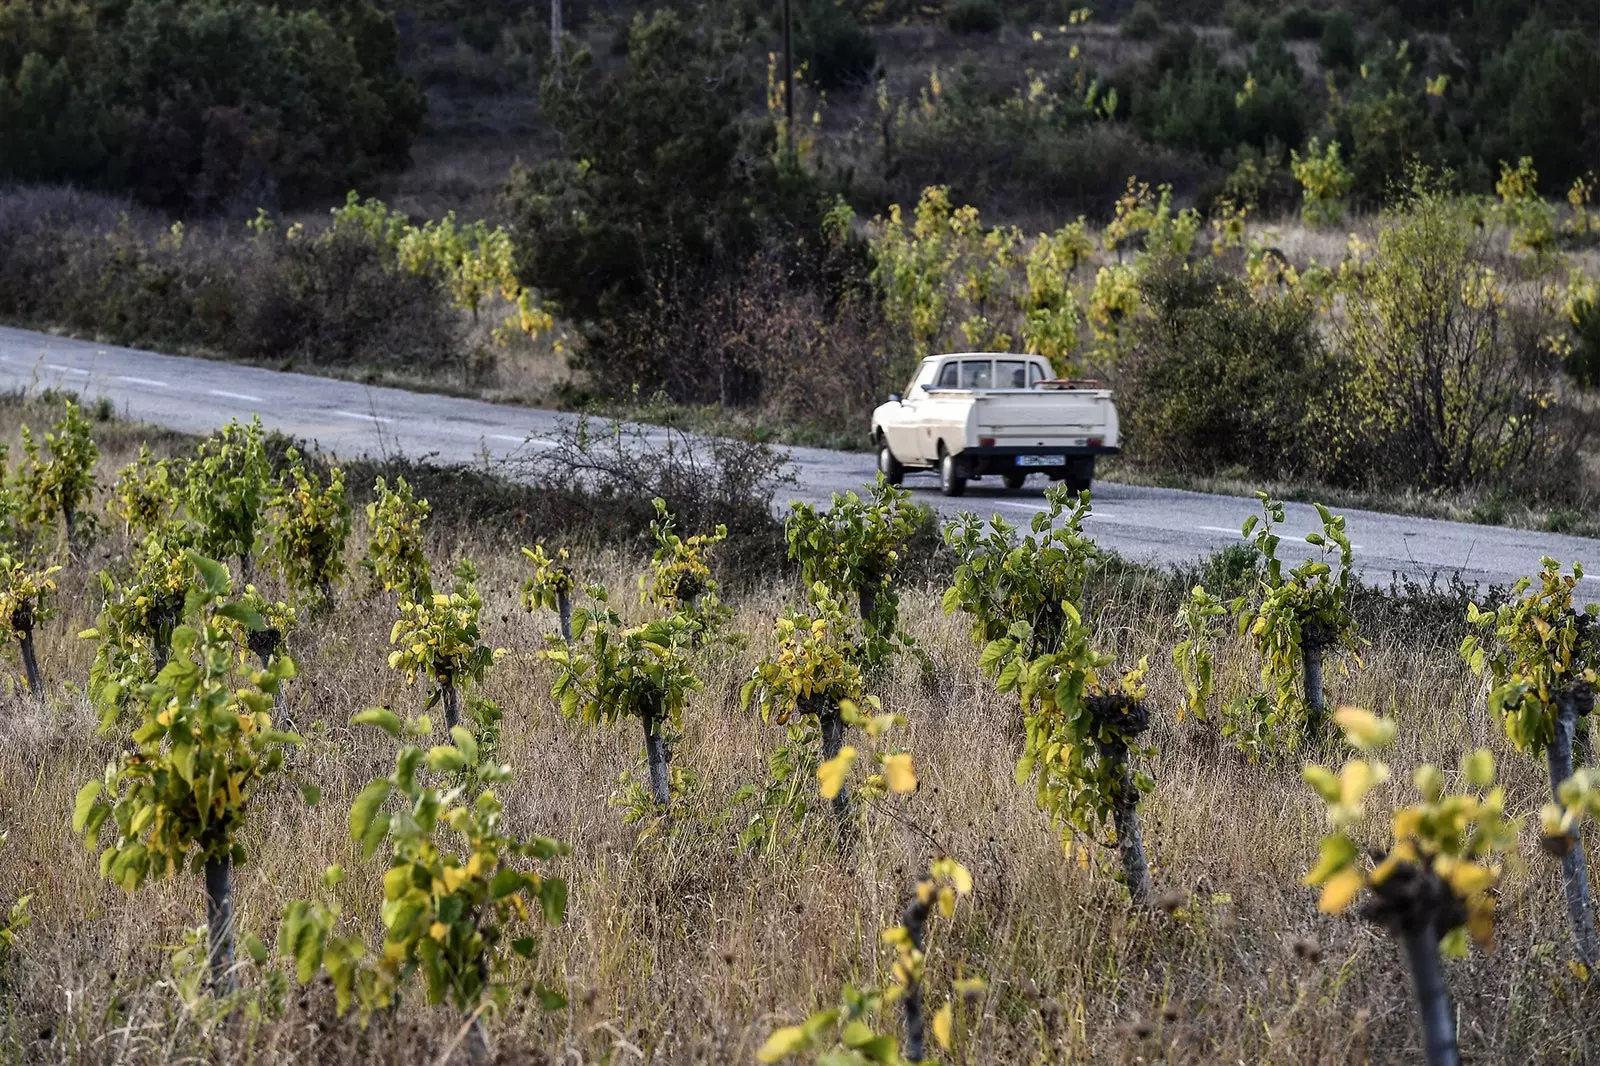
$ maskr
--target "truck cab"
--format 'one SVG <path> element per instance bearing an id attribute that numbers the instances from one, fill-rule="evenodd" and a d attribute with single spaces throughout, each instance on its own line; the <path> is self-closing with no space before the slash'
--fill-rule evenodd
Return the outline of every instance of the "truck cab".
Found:
<path id="1" fill-rule="evenodd" d="M 1001 353 L 952 353 L 927 357 L 920 363 L 904 394 L 895 394 L 873 412 L 871 430 L 880 470 L 891 483 L 899 484 L 908 470 L 938 471 L 945 495 L 960 496 L 969 480 L 997 474 L 1010 490 L 1020 489 L 1031 472 L 1064 482 L 1075 491 L 1088 488 L 1093 481 L 1096 456 L 1120 451 L 1118 416 L 1109 391 L 1097 382 L 1056 379 L 1047 361 L 1038 355 Z"/>

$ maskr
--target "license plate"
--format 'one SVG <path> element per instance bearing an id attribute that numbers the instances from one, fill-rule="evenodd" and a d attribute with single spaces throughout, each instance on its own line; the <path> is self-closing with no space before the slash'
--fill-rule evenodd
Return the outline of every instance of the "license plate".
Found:
<path id="1" fill-rule="evenodd" d="M 1065 465 L 1066 457 L 1062 455 L 1025 455 L 1016 457 L 1016 466 L 1021 467 L 1049 467 Z"/>

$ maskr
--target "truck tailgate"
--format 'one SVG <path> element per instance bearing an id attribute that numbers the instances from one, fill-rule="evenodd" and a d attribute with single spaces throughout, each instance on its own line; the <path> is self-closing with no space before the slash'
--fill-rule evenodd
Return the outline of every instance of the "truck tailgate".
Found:
<path id="1" fill-rule="evenodd" d="M 1076 438 L 1113 434 L 1110 393 L 1102 390 L 1077 391 L 1027 391 L 990 393 L 975 400 L 974 422 L 979 435 L 994 438 L 997 445 L 1057 443 Z"/>

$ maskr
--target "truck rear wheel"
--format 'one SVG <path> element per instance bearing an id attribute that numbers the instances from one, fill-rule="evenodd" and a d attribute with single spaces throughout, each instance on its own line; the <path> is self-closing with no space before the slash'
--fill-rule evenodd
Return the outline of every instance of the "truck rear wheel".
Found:
<path id="1" fill-rule="evenodd" d="M 893 486 L 898 486 L 902 484 L 905 473 L 905 468 L 893 454 L 888 444 L 884 441 L 880 446 L 878 457 L 878 469 L 888 483 Z"/>
<path id="2" fill-rule="evenodd" d="M 1095 470 L 1095 456 L 1090 456 L 1071 459 L 1062 480 L 1069 491 L 1076 494 L 1090 489 L 1094 478 Z"/>
<path id="3" fill-rule="evenodd" d="M 1027 472 L 1022 470 L 1016 470 L 1003 474 L 1003 483 L 1008 490 L 1015 491 L 1021 490 L 1026 482 Z"/>
<path id="4" fill-rule="evenodd" d="M 966 487 L 967 479 L 957 458 L 947 452 L 941 452 L 941 489 L 944 496 L 951 497 L 958 497 L 963 495 Z"/>

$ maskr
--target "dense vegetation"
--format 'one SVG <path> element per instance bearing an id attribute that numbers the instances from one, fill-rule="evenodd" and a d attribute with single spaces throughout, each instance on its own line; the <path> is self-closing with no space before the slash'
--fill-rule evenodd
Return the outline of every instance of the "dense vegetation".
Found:
<path id="1" fill-rule="evenodd" d="M 1484 3 L 1460 18 L 1406 5 L 1179 5 L 1057 11 L 977 0 L 938 9 L 819 2 L 799 6 L 795 44 L 804 65 L 788 129 L 774 12 L 740 5 L 660 11 L 569 9 L 559 56 L 528 11 L 432 3 L 386 15 L 366 6 L 89 8 L 12 3 L 0 9 L 15 32 L 0 51 L 0 101 L 12 178 L 72 180 L 185 214 L 182 228 L 116 201 L 21 187 L 0 198 L 0 315 L 107 338 L 571 405 L 641 401 L 654 418 L 709 408 L 709 422 L 830 441 L 859 440 L 867 411 L 935 347 L 1022 347 L 1113 383 L 1127 406 L 1129 459 L 1150 476 L 1285 478 L 1378 493 L 1404 488 L 1519 496 L 1564 514 L 1589 508 L 1597 490 L 1586 426 L 1600 367 L 1594 162 L 1600 158 L 1600 24 L 1583 4 Z M 401 59 L 444 109 L 422 136 L 449 153 L 476 143 L 455 116 L 537 105 L 528 149 L 471 179 L 485 222 L 458 222 L 447 196 L 418 213 L 363 199 L 298 221 L 270 209 L 388 183 L 408 202 L 415 171 L 396 174 L 421 115 Z M 290 42 L 268 73 L 221 61 L 238 31 Z M 1435 326 L 1459 321 L 1464 329 L 1437 346 Z M 172 170 L 159 175 L 138 161 L 142 151 Z M 74 95 L 39 103 L 50 84 Z"/>

